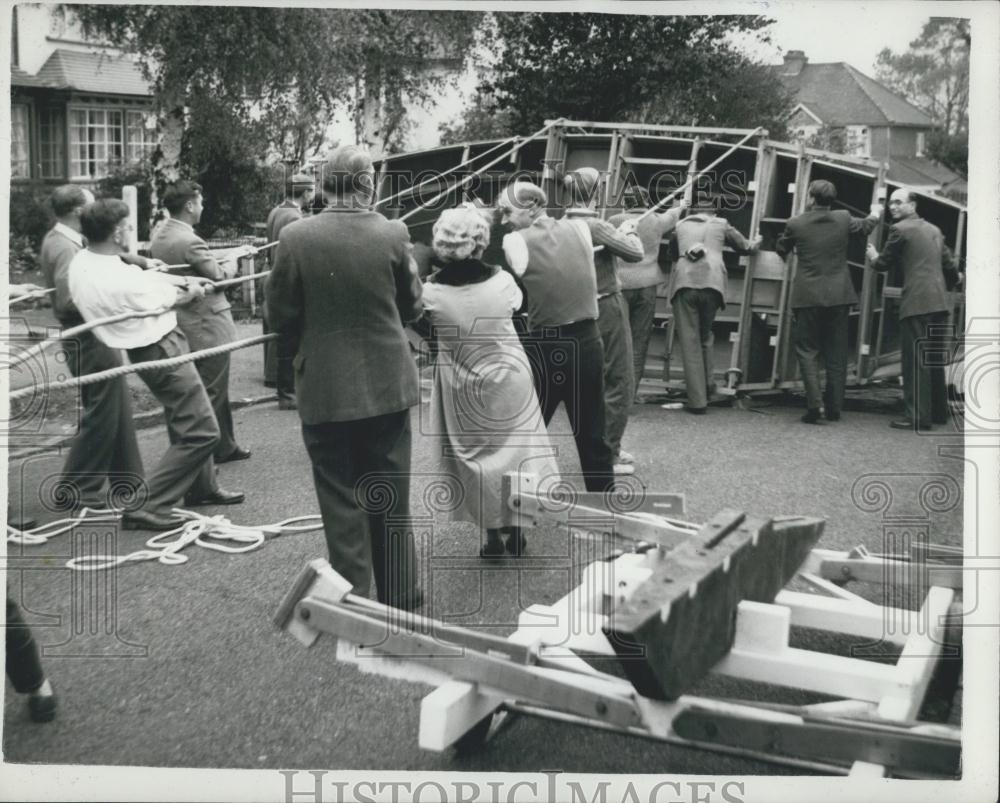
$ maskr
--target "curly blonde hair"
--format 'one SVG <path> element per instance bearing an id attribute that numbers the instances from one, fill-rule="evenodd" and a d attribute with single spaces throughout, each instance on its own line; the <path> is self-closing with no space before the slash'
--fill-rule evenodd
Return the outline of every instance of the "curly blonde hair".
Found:
<path id="1" fill-rule="evenodd" d="M 437 257 L 444 262 L 460 261 L 465 259 L 481 257 L 489 243 L 490 228 L 480 213 L 468 206 L 444 211 L 434 225 L 432 247 Z"/>

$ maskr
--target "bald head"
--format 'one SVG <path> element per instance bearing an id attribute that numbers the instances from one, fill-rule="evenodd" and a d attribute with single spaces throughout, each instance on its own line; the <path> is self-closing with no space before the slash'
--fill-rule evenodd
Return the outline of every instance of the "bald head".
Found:
<path id="1" fill-rule="evenodd" d="M 514 231 L 528 227 L 545 212 L 547 197 L 544 191 L 532 182 L 518 181 L 509 185 L 499 197 L 497 204 L 501 214 L 501 221 L 508 228 Z"/>
<path id="2" fill-rule="evenodd" d="M 902 220 L 916 215 L 917 211 L 916 196 L 912 190 L 905 187 L 901 187 L 892 193 L 888 206 L 890 215 L 893 220 Z"/>
<path id="3" fill-rule="evenodd" d="M 600 174 L 594 167 L 582 167 L 568 173 L 564 182 L 571 190 L 574 203 L 589 206 L 596 202 L 600 183 Z"/>

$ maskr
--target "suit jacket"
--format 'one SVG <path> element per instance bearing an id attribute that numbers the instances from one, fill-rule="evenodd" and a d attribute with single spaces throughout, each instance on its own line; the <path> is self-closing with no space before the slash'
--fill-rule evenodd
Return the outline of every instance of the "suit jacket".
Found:
<path id="1" fill-rule="evenodd" d="M 39 264 L 47 287 L 54 287 L 53 310 L 58 320 L 66 327 L 81 324 L 83 320 L 73 303 L 69 292 L 68 277 L 69 263 L 82 248 L 60 232 L 56 227 L 48 231 L 42 241 L 39 256 Z"/>
<path id="2" fill-rule="evenodd" d="M 154 234 L 150 247 L 151 256 L 170 264 L 187 264 L 191 267 L 172 272 L 176 275 L 198 276 L 217 281 L 227 277 L 204 241 L 186 224 L 174 219 L 168 219 Z M 193 351 L 231 342 L 236 339 L 236 329 L 230 312 L 231 306 L 223 290 L 206 293 L 204 298 L 176 309 L 178 325 L 187 338 Z"/>
<path id="3" fill-rule="evenodd" d="M 720 294 L 723 310 L 725 305 L 728 276 L 723 257 L 723 248 L 726 244 L 738 251 L 749 252 L 749 243 L 742 234 L 723 218 L 700 213 L 690 215 L 678 223 L 674 231 L 680 256 L 673 268 L 668 296 L 671 300 L 676 292 L 683 288 L 714 289 Z M 697 260 L 690 260 L 684 253 L 698 243 L 704 246 L 705 254 Z"/>
<path id="4" fill-rule="evenodd" d="M 899 318 L 948 310 L 948 303 L 945 282 L 945 271 L 952 269 L 950 252 L 944 244 L 942 232 L 935 226 L 916 215 L 897 222 L 890 227 L 889 236 L 878 258 L 872 265 L 874 270 L 887 271 L 896 266 L 901 268 L 903 280 Z"/>
<path id="5" fill-rule="evenodd" d="M 266 224 L 266 237 L 268 243 L 276 241 L 285 225 L 304 218 L 302 210 L 296 202 L 287 199 L 281 205 L 277 206 L 270 211 Z"/>
<path id="6" fill-rule="evenodd" d="M 299 414 L 304 424 L 358 420 L 403 410 L 419 403 L 418 373 L 402 323 L 420 316 L 422 288 L 410 256 L 410 239 L 406 225 L 365 209 L 330 207 L 318 214 L 282 229 L 275 264 L 266 284 L 266 305 L 270 324 L 276 331 L 288 334 L 295 344 L 295 384 Z"/>
<path id="7" fill-rule="evenodd" d="M 798 257 L 795 277 L 793 281 L 791 307 L 824 307 L 853 304 L 858 301 L 847 263 L 848 242 L 851 235 L 871 232 L 878 222 L 876 217 L 854 218 L 847 210 L 832 210 L 828 208 L 814 208 L 790 219 L 776 244 L 776 252 L 784 258 L 794 248 Z"/>

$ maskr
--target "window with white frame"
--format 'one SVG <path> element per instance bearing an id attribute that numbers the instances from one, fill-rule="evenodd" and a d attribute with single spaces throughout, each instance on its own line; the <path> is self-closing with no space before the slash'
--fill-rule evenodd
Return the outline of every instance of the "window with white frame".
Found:
<path id="1" fill-rule="evenodd" d="M 12 104 L 11 109 L 11 178 L 30 178 L 29 113 L 29 107 L 25 104 Z"/>
<path id="2" fill-rule="evenodd" d="M 845 153 L 849 155 L 868 157 L 871 152 L 869 130 L 867 126 L 853 125 L 848 125 L 846 130 Z"/>
<path id="3" fill-rule="evenodd" d="M 40 108 L 38 113 L 39 133 L 39 176 L 44 179 L 60 179 L 65 177 L 65 116 L 62 108 L 56 107 Z"/>
<path id="4" fill-rule="evenodd" d="M 86 178 L 95 179 L 107 176 L 111 168 L 122 163 L 124 146 L 123 109 L 89 108 L 69 108 L 70 178 Z"/>
<path id="5" fill-rule="evenodd" d="M 126 160 L 130 163 L 146 162 L 150 159 L 156 146 L 156 118 L 153 113 L 145 111 L 126 111 L 127 127 L 127 139 Z"/>

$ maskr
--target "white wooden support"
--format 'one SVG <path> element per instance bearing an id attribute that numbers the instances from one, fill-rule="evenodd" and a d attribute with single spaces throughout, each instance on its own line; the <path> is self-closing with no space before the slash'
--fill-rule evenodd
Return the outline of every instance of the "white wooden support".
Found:
<path id="1" fill-rule="evenodd" d="M 916 612 L 874 605 L 863 600 L 859 602 L 852 600 L 839 599 L 783 590 L 775 597 L 775 604 L 790 609 L 792 625 L 864 637 L 876 641 L 884 641 L 901 645 L 906 642 L 907 634 L 911 632 L 913 619 L 917 616 Z"/>
<path id="2" fill-rule="evenodd" d="M 934 669 L 943 647 L 945 621 L 955 593 L 950 588 L 932 587 L 920 611 L 920 627 L 906 642 L 896 667 L 900 680 L 899 686 L 879 700 L 878 715 L 888 719 L 912 720 L 916 718 L 921 706 Z"/>
<path id="3" fill-rule="evenodd" d="M 868 661 L 820 653 L 786 646 L 791 613 L 789 609 L 780 606 L 744 601 L 738 607 L 735 644 L 729 653 L 713 667 L 712 672 L 724 675 L 866 701 L 877 701 L 900 688 L 900 680 L 895 667 Z"/>
<path id="4" fill-rule="evenodd" d="M 420 748 L 431 751 L 440 752 L 451 746 L 481 720 L 495 711 L 504 701 L 503 695 L 493 692 L 483 691 L 478 684 L 461 681 L 448 681 L 423 698 L 420 708 L 419 743 Z"/>

